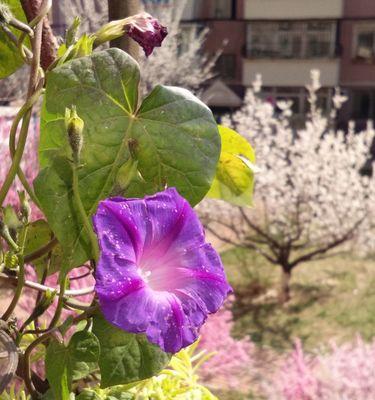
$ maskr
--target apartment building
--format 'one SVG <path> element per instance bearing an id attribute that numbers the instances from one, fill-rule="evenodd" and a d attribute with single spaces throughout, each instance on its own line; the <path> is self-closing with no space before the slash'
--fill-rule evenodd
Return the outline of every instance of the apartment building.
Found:
<path id="1" fill-rule="evenodd" d="M 209 31 L 205 44 L 205 51 L 213 56 L 219 51 L 221 53 L 216 63 L 215 77 L 205 89 L 202 95 L 203 100 L 218 114 L 226 112 L 237 108 L 241 105 L 244 92 L 244 87 L 242 79 L 243 73 L 243 56 L 246 38 L 246 24 L 244 20 L 244 0 L 208 0 L 204 1 L 192 0 L 187 0 L 183 16 L 183 25 L 186 29 L 193 24 L 207 28 Z"/>
<path id="2" fill-rule="evenodd" d="M 222 96 L 224 86 L 241 98 L 258 73 L 262 73 L 263 83 L 263 94 L 271 103 L 283 98 L 292 98 L 295 113 L 302 116 L 308 108 L 305 86 L 309 82 L 311 69 L 320 69 L 323 87 L 319 94 L 319 101 L 323 107 L 328 108 L 333 88 L 339 84 L 340 74 L 339 41 L 339 23 L 343 15 L 343 0 L 316 0 L 312 2 L 307 0 L 233 0 L 210 1 L 188 0 L 189 12 L 184 15 L 185 23 L 193 22 L 209 26 L 210 32 L 206 44 L 206 51 L 213 53 L 221 47 L 223 52 L 217 65 L 219 85 L 216 81 L 209 90 L 212 97 L 217 99 L 221 97 L 223 102 L 227 99 L 233 100 L 232 96 Z M 233 108 L 236 103 L 231 101 L 222 106 L 223 110 Z M 216 106 L 215 101 L 208 101 L 211 106 Z M 218 89 L 216 96 L 212 93 L 218 85 Z M 228 44 L 223 47 L 223 41 Z"/>
<path id="3" fill-rule="evenodd" d="M 340 28 L 340 44 L 341 50 L 340 67 L 340 86 L 346 90 L 349 100 L 345 105 L 340 116 L 342 122 L 351 119 L 356 120 L 358 125 L 364 125 L 368 119 L 375 119 L 375 1 L 371 0 L 345 0 L 344 4 L 343 15 Z"/>
<path id="4" fill-rule="evenodd" d="M 342 0 L 317 0 L 313 1 L 305 0 L 246 0 L 245 4 L 244 17 L 246 21 L 246 51 L 243 62 L 243 85 L 249 86 L 257 73 L 262 73 L 264 88 L 264 94 L 271 102 L 283 98 L 293 99 L 293 108 L 296 115 L 303 115 L 308 109 L 307 94 L 305 87 L 310 78 L 310 71 L 318 68 L 321 72 L 322 88 L 319 92 L 319 101 L 322 107 L 328 108 L 333 88 L 339 84 L 340 72 L 340 63 L 338 42 L 339 22 L 342 17 L 343 9 Z"/>

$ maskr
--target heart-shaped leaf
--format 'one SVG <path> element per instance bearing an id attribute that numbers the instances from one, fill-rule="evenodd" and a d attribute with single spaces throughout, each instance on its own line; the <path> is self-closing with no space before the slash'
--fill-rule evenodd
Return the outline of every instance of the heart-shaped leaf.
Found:
<path id="1" fill-rule="evenodd" d="M 101 387 L 104 388 L 116 385 L 122 385 L 143 380 L 152 377 L 161 371 L 169 362 L 170 356 L 155 345 L 150 343 L 144 335 L 128 333 L 110 324 L 100 315 L 94 315 L 93 331 L 99 340 L 101 348 L 101 352 L 99 360 L 99 364 L 101 375 Z"/>
<path id="2" fill-rule="evenodd" d="M 69 400 L 71 385 L 72 380 L 80 379 L 88 375 L 93 370 L 92 363 L 96 367 L 100 352 L 100 345 L 98 339 L 93 333 L 85 331 L 78 331 L 71 337 L 68 347 L 54 339 L 50 342 L 47 348 L 45 363 L 46 363 L 46 375 L 52 390 L 56 399 L 61 400 Z"/>
<path id="3" fill-rule="evenodd" d="M 210 110 L 187 90 L 177 88 L 158 86 L 138 107 L 139 66 L 129 55 L 118 49 L 107 49 L 69 62 L 51 72 L 48 77 L 45 102 L 42 113 L 40 156 L 42 170 L 34 183 L 36 193 L 39 198 L 50 225 L 64 250 L 67 270 L 79 265 L 91 257 L 90 247 L 72 195 L 72 172 L 70 163 L 71 153 L 64 124 L 65 108 L 74 105 L 85 124 L 83 132 L 82 167 L 79 172 L 79 192 L 87 214 L 91 216 L 95 211 L 99 201 L 111 195 L 121 195 L 129 197 L 142 197 L 162 189 L 167 185 L 175 187 L 193 206 L 202 199 L 211 186 L 220 152 L 220 139 L 215 121 Z M 128 163 L 131 156 L 136 163 L 137 179 L 128 179 L 122 175 L 129 172 Z"/>
<path id="4" fill-rule="evenodd" d="M 219 162 L 217 165 L 216 175 L 210 190 L 207 195 L 207 197 L 224 200 L 237 205 L 244 206 L 248 206 L 252 204 L 252 199 L 254 184 L 254 174 L 257 170 L 255 163 L 255 154 L 253 149 L 246 139 L 233 130 L 223 126 L 219 126 L 219 131 L 221 139 L 221 153 Z"/>

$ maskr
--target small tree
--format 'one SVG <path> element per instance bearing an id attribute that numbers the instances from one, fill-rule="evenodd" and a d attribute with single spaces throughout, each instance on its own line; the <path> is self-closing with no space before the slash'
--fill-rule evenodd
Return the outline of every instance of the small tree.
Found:
<path id="1" fill-rule="evenodd" d="M 307 86 L 311 110 L 304 129 L 297 131 L 292 129 L 289 119 L 292 114 L 290 101 L 277 102 L 278 116 L 271 104 L 263 101 L 257 94 L 260 89 L 260 76 L 247 94 L 243 108 L 224 121 L 247 137 L 255 148 L 260 171 L 256 178 L 254 208 L 240 208 L 209 201 L 202 211 L 205 216 L 208 230 L 222 240 L 233 245 L 255 250 L 271 263 L 281 267 L 282 275 L 280 300 L 284 302 L 290 300 L 290 282 L 292 271 L 302 263 L 334 255 L 338 251 L 362 251 L 371 243 L 370 230 L 374 217 L 374 178 L 359 173 L 369 157 L 369 149 L 374 137 L 374 131 L 370 123 L 366 131 L 356 134 L 351 126 L 348 132 L 334 131 L 332 121 L 323 116 L 316 104 L 318 91 L 320 87 L 318 72 L 314 70 L 312 84 Z M 337 89 L 333 101 L 335 111 L 345 99 Z"/>

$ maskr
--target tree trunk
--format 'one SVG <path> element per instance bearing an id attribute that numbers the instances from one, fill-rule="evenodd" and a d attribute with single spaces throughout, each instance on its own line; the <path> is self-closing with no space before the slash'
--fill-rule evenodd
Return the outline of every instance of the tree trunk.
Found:
<path id="1" fill-rule="evenodd" d="M 280 301 L 280 303 L 283 304 L 287 303 L 291 298 L 290 291 L 291 269 L 289 266 L 288 266 L 283 266 L 282 269 L 281 278 L 280 297 L 279 295 Z"/>
<path id="2" fill-rule="evenodd" d="M 136 14 L 140 12 L 140 0 L 108 0 L 108 13 L 110 21 L 122 19 Z M 133 40 L 126 35 L 125 35 L 120 38 L 111 41 L 111 47 L 117 47 L 125 51 L 137 60 L 139 56 L 139 45 Z"/>

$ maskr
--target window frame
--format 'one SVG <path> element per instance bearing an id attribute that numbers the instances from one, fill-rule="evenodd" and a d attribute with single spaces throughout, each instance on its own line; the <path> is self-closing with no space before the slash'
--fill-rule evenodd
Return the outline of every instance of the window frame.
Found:
<path id="1" fill-rule="evenodd" d="M 364 22 L 360 22 L 356 23 L 353 27 L 353 35 L 352 48 L 351 57 L 354 61 L 358 62 L 371 63 L 375 63 L 375 22 L 369 21 Z M 373 36 L 373 41 L 372 58 L 367 59 L 358 56 L 359 35 L 363 33 L 371 33 Z"/>
<path id="2" fill-rule="evenodd" d="M 294 21 L 280 21 L 250 21 L 247 23 L 246 42 L 246 54 L 247 58 L 265 59 L 319 59 L 336 58 L 337 28 L 337 20 Z M 327 35 L 328 51 L 326 55 L 320 55 L 314 56 L 309 48 L 311 39 L 314 35 L 318 38 L 320 42 L 324 43 L 324 35 Z M 252 48 L 252 41 L 255 36 L 264 37 L 268 40 L 268 44 L 263 39 L 257 46 L 263 46 L 263 54 L 254 55 L 254 48 Z M 281 36 L 289 37 L 289 43 L 291 47 L 290 55 L 283 54 L 279 40 Z M 316 23 L 325 23 L 328 29 L 309 29 L 309 24 Z M 293 39 L 301 38 L 299 51 L 296 53 L 293 48 Z M 264 29 L 263 33 L 259 31 L 254 30 L 257 26 L 265 28 L 267 24 L 269 29 Z M 288 29 L 282 29 L 282 24 L 288 24 L 292 27 Z M 267 46 L 269 47 L 268 53 Z"/>

